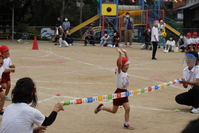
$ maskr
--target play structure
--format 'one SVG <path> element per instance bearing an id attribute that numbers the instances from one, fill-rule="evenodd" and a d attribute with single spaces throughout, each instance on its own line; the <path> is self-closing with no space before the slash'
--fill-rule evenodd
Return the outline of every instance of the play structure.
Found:
<path id="1" fill-rule="evenodd" d="M 86 26 L 97 20 L 98 20 L 98 24 L 99 26 L 93 28 L 97 34 L 99 36 L 104 35 L 104 31 L 108 31 L 106 32 L 111 33 L 115 30 L 117 30 L 122 36 L 123 24 L 123 19 L 126 12 L 129 12 L 131 16 L 134 20 L 134 39 L 141 40 L 143 39 L 141 35 L 142 31 L 146 28 L 150 27 L 151 28 L 154 21 L 155 20 L 163 19 L 166 23 L 165 19 L 165 15 L 164 12 L 165 11 L 160 9 L 160 2 L 162 2 L 162 0 L 160 0 L 154 1 L 154 5 L 150 6 L 146 4 L 144 0 L 137 0 L 136 5 L 118 5 L 118 0 L 95 0 L 98 4 L 97 15 L 91 18 L 77 26 L 73 28 L 70 32 L 73 33 Z M 167 23 L 166 24 L 166 29 L 169 30 L 175 34 L 179 36 L 180 32 L 178 31 L 174 28 L 176 26 L 172 26 Z M 82 39 L 86 38 L 83 34 Z"/>

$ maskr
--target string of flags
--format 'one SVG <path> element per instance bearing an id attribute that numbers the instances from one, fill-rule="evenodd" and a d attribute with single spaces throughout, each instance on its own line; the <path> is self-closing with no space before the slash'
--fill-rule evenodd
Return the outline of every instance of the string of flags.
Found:
<path id="1" fill-rule="evenodd" d="M 181 79 L 176 79 L 169 82 L 165 83 L 164 83 L 157 85 L 153 86 L 140 89 L 129 91 L 118 93 L 111 94 L 105 95 L 96 96 L 85 98 L 72 100 L 60 102 L 64 105 L 74 105 L 78 104 L 89 103 L 101 101 L 116 99 L 130 96 L 139 94 L 143 94 L 144 93 L 153 91 L 158 90 L 165 87 L 175 84 L 176 84 L 176 83 L 181 81 Z"/>

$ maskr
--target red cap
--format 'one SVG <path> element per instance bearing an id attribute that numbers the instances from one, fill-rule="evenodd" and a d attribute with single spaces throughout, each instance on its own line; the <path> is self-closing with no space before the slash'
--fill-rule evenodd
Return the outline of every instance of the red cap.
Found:
<path id="1" fill-rule="evenodd" d="M 4 52 L 8 50 L 9 50 L 8 46 L 4 45 L 3 44 L 0 48 L 0 52 Z"/>
<path id="2" fill-rule="evenodd" d="M 188 31 L 187 36 L 191 36 L 191 33 L 189 32 Z"/>
<path id="3" fill-rule="evenodd" d="M 122 57 L 122 66 L 129 64 L 130 62 L 126 57 Z M 117 65 L 118 67 L 118 62 L 119 58 L 117 60 Z"/>
<path id="4" fill-rule="evenodd" d="M 197 36 L 199 34 L 196 32 L 192 32 L 194 33 L 192 34 Z"/>

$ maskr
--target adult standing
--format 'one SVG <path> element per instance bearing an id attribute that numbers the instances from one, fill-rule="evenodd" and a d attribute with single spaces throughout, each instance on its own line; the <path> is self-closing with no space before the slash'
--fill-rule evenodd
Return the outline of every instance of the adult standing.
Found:
<path id="1" fill-rule="evenodd" d="M 158 41 L 159 43 L 158 32 L 158 27 L 159 21 L 157 20 L 155 20 L 154 23 L 152 30 L 151 39 L 153 47 L 152 54 L 152 60 L 157 60 L 157 58 L 155 58 L 157 49 Z"/>
<path id="2" fill-rule="evenodd" d="M 132 47 L 132 40 L 134 29 L 134 21 L 132 17 L 130 17 L 130 13 L 128 12 L 127 12 L 125 17 L 124 20 L 124 28 L 125 42 L 125 46 L 127 46 L 127 41 L 131 42 L 130 43 L 129 46 Z"/>
<path id="3" fill-rule="evenodd" d="M 62 28 L 63 28 L 65 32 L 70 30 L 70 22 L 69 22 L 67 17 L 65 17 L 65 19 L 63 20 L 65 20 L 62 24 Z"/>
<path id="4" fill-rule="evenodd" d="M 182 81 L 178 82 L 183 85 L 184 88 L 188 88 L 186 87 L 190 86 L 190 89 L 186 92 L 180 94 L 175 97 L 176 102 L 179 104 L 185 105 L 192 106 L 191 113 L 199 113 L 199 74 L 198 57 L 198 53 L 194 51 L 190 51 L 185 54 L 185 61 L 187 66 L 183 71 L 183 76 Z"/>
<path id="5" fill-rule="evenodd" d="M 165 22 L 164 24 L 164 22 L 161 18 L 160 21 L 158 25 L 159 37 L 158 49 L 159 48 L 161 47 L 159 46 L 164 46 L 164 45 L 166 41 L 165 42 L 165 37 L 162 36 L 162 33 L 165 32 L 166 24 Z"/>
<path id="6" fill-rule="evenodd" d="M 59 38 L 59 33 L 60 35 L 59 30 L 59 29 L 62 24 L 60 17 L 58 17 L 55 25 L 54 35 L 55 39 L 55 45 L 57 45 L 57 42 Z"/>

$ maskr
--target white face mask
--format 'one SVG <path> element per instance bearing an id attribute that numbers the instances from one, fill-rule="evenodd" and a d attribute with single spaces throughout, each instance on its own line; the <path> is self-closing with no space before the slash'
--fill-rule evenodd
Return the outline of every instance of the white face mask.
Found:
<path id="1" fill-rule="evenodd" d="M 117 35 L 115 32 L 114 35 Z"/>
<path id="2" fill-rule="evenodd" d="M 106 37 L 108 34 L 105 34 Z"/>
<path id="3" fill-rule="evenodd" d="M 184 36 L 180 36 L 181 40 L 183 37 Z"/>
<path id="4" fill-rule="evenodd" d="M 174 39 L 172 38 L 168 38 L 172 41 Z"/>
<path id="5" fill-rule="evenodd" d="M 148 29 L 148 32 L 150 32 L 150 29 Z"/>
<path id="6" fill-rule="evenodd" d="M 127 15 L 125 16 L 128 18 L 131 16 Z"/>
<path id="7" fill-rule="evenodd" d="M 68 21 L 68 19 L 65 19 L 65 21 Z"/>
<path id="8" fill-rule="evenodd" d="M 62 28 L 62 26 L 59 26 L 59 28 Z"/>

